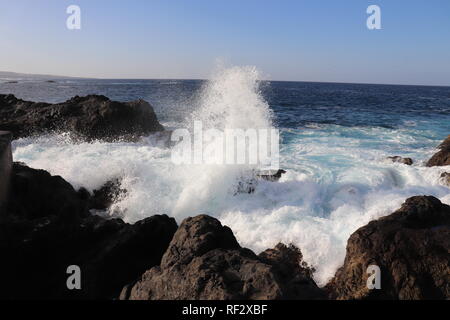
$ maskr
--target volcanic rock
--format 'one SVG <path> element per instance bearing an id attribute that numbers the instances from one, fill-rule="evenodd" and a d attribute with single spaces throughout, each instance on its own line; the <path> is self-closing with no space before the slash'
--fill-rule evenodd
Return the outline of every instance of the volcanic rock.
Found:
<path id="1" fill-rule="evenodd" d="M 122 287 L 151 267 L 159 264 L 177 228 L 175 220 L 164 215 L 153 216 L 131 225 L 124 222 L 120 219 L 107 219 L 89 213 L 90 199 L 82 192 L 78 192 L 67 182 L 60 177 L 51 175 L 46 171 L 32 169 L 16 162 L 13 167 L 11 192 L 6 215 L 0 220 L 0 255 L 2 259 L 0 266 L 1 299 L 104 299 L 117 297 Z M 73 264 L 81 268 L 81 290 L 69 290 L 66 285 L 67 268 Z"/>
<path id="2" fill-rule="evenodd" d="M 398 156 L 392 156 L 387 158 L 392 161 L 392 162 L 405 164 L 407 165 L 411 165 L 413 164 L 413 160 L 410 158 L 405 158 Z"/>
<path id="3" fill-rule="evenodd" d="M 151 105 L 143 100 L 124 102 L 111 101 L 107 97 L 99 95 L 90 95 L 83 97 L 76 96 L 62 103 L 54 104 L 25 101 L 18 99 L 13 95 L 0 95 L 0 130 L 7 130 L 13 133 L 14 138 L 57 131 L 72 133 L 84 139 L 91 140 L 98 139 L 108 141 L 113 141 L 118 139 L 133 140 L 140 136 L 164 130 L 163 126 L 159 123 Z"/>
<path id="4" fill-rule="evenodd" d="M 251 172 L 247 175 L 240 177 L 235 189 L 234 195 L 245 193 L 251 194 L 255 191 L 259 181 L 263 180 L 273 182 L 277 182 L 286 171 L 282 169 L 278 169 L 277 171 L 271 170 L 255 170 Z"/>
<path id="5" fill-rule="evenodd" d="M 436 198 L 429 196 L 416 196 L 406 200 L 400 209 L 390 215 L 371 222 L 353 233 L 347 242 L 347 251 L 344 264 L 337 272 L 334 277 L 327 286 L 331 298 L 344 299 L 450 299 L 450 206 L 443 204 Z M 377 265 L 381 271 L 381 289 L 368 289 L 367 283 L 368 277 L 367 269 L 371 265 Z"/>
<path id="6" fill-rule="evenodd" d="M 98 189 L 94 190 L 92 196 L 89 195 L 87 190 L 80 190 L 78 191 L 87 194 L 87 198 L 89 203 L 89 209 L 104 210 L 102 209 L 108 208 L 115 202 L 124 198 L 127 194 L 127 190 L 121 187 L 121 178 L 115 178 L 115 179 L 108 181 Z"/>
<path id="7" fill-rule="evenodd" d="M 135 282 L 125 287 L 122 291 L 120 298 L 133 300 L 182 299 L 218 299 L 222 300 L 239 299 L 316 299 L 325 298 L 324 294 L 316 285 L 311 277 L 311 270 L 305 265 L 301 263 L 301 254 L 299 250 L 281 245 L 265 252 L 258 257 L 250 249 L 241 248 L 230 229 L 214 218 L 204 215 L 185 219 L 175 234 L 161 262 L 161 266 L 154 267 L 147 271 Z"/>
<path id="8" fill-rule="evenodd" d="M 282 175 L 286 173 L 286 171 L 282 169 L 278 169 L 277 171 L 264 171 L 260 172 L 257 174 L 257 178 L 264 179 L 262 180 L 270 181 L 274 182 L 279 180 L 280 179 Z"/>
<path id="9" fill-rule="evenodd" d="M 448 172 L 443 172 L 440 176 L 440 180 L 441 180 L 443 184 L 450 187 L 450 173 Z"/>
<path id="10" fill-rule="evenodd" d="M 450 135 L 437 147 L 441 150 L 435 154 L 431 157 L 427 163 L 428 168 L 429 167 L 436 166 L 445 166 L 450 165 Z"/>

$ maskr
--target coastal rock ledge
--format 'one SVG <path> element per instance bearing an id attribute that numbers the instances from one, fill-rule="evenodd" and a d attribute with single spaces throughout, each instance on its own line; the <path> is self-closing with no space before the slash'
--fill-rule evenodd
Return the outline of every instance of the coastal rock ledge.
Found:
<path id="1" fill-rule="evenodd" d="M 450 165 L 450 134 L 437 148 L 441 150 L 440 151 L 433 155 L 429 160 L 426 165 L 429 167 L 438 166 L 445 166 Z"/>
<path id="2" fill-rule="evenodd" d="M 332 280 L 326 287 L 332 299 L 405 299 L 409 300 L 430 299 L 450 299 L 450 206 L 443 204 L 436 198 L 429 196 L 416 196 L 406 200 L 400 209 L 388 216 L 372 222 L 353 233 L 347 242 L 347 252 L 344 264 L 337 272 Z M 368 290 L 367 285 L 367 269 L 369 265 L 377 265 L 381 272 L 381 289 Z"/>
<path id="3" fill-rule="evenodd" d="M 159 264 L 177 228 L 175 220 L 165 215 L 155 215 L 131 225 L 119 219 L 109 219 L 91 214 L 89 210 L 95 197 L 84 190 L 77 191 L 60 176 L 52 176 L 46 171 L 33 169 L 19 163 L 14 163 L 11 176 L 11 187 L 6 211 L 0 215 L 0 282 L 2 287 L 0 299 L 112 299 L 118 297 L 123 286 L 138 277 L 147 269 Z M 66 283 L 68 277 L 67 268 L 72 265 L 80 266 L 81 273 L 81 290 L 68 290 Z M 98 206 L 100 201 L 94 201 Z"/>
<path id="4" fill-rule="evenodd" d="M 54 104 L 25 101 L 17 98 L 13 95 L 0 94 L 0 130 L 6 130 L 11 131 L 15 139 L 29 135 L 47 133 L 54 131 L 70 132 L 88 140 L 98 140 L 113 141 L 118 139 L 127 140 L 133 140 L 140 136 L 155 132 L 164 130 L 163 126 L 159 123 L 152 107 L 149 103 L 143 100 L 139 100 L 128 102 L 122 102 L 112 101 L 105 96 L 97 95 L 90 95 L 83 97 L 76 96 L 62 103 Z"/>

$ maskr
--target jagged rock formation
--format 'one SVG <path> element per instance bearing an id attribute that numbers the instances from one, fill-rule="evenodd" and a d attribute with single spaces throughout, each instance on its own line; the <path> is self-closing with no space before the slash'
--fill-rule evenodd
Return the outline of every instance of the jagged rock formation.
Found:
<path id="1" fill-rule="evenodd" d="M 236 186 L 236 191 L 235 189 L 234 195 L 245 193 L 249 194 L 254 193 L 258 185 L 259 181 L 263 180 L 273 182 L 277 182 L 282 176 L 286 171 L 282 169 L 275 170 L 256 170 L 249 173 L 248 175 L 240 177 L 240 178 Z"/>
<path id="2" fill-rule="evenodd" d="M 122 292 L 120 298 L 136 300 L 171 299 L 218 299 L 222 300 L 235 299 L 316 299 L 325 298 L 324 294 L 316 285 L 311 277 L 311 270 L 305 265 L 301 265 L 302 258 L 299 250 L 281 245 L 263 253 L 258 257 L 252 251 L 240 247 L 231 230 L 214 218 L 204 215 L 193 217 L 184 220 L 175 234 L 161 262 L 161 266 L 154 267 L 147 271 L 135 282 L 125 287 Z"/>
<path id="3" fill-rule="evenodd" d="M 2 216 L 0 222 L 0 255 L 2 259 L 0 266 L 0 281 L 2 288 L 0 299 L 66 299 L 70 298 L 101 299 L 113 298 L 118 296 L 122 287 L 153 266 L 158 265 L 177 228 L 175 220 L 164 215 L 147 218 L 133 225 L 128 224 L 119 219 L 107 219 L 88 213 L 91 201 L 84 192 L 77 192 L 72 186 L 59 176 L 52 176 L 46 171 L 32 169 L 15 162 L 13 169 L 11 191 L 6 215 Z M 81 269 L 81 290 L 67 290 L 66 281 L 69 276 L 66 272 L 68 265 L 78 265 Z"/>
<path id="4" fill-rule="evenodd" d="M 115 179 L 108 181 L 102 186 L 98 189 L 94 190 L 92 196 L 85 188 L 81 188 L 78 192 L 82 195 L 82 197 L 88 201 L 88 205 L 89 209 L 103 210 L 110 207 L 113 203 L 122 199 L 127 195 L 127 190 L 121 187 L 121 178 L 115 178 Z"/>
<path id="5" fill-rule="evenodd" d="M 436 198 L 428 196 L 416 196 L 406 200 L 400 209 L 388 216 L 372 222 L 353 233 L 348 241 L 346 258 L 344 264 L 337 272 L 335 276 L 327 286 L 331 298 L 344 299 L 450 299 L 450 206 L 443 204 Z M 381 270 L 381 289 L 368 290 L 367 285 L 368 274 L 366 272 L 369 265 L 378 265 Z"/>
<path id="6" fill-rule="evenodd" d="M 392 162 L 405 164 L 407 165 L 411 165 L 413 164 L 413 160 L 410 158 L 405 158 L 398 156 L 391 156 L 387 158 L 392 161 Z"/>
<path id="7" fill-rule="evenodd" d="M 440 179 L 443 184 L 450 187 L 450 173 L 448 172 L 444 172 L 440 175 Z"/>
<path id="8" fill-rule="evenodd" d="M 433 155 L 429 160 L 427 163 L 428 168 L 429 167 L 436 166 L 443 166 L 450 165 L 450 135 L 437 147 L 441 150 L 440 151 Z"/>
<path id="9" fill-rule="evenodd" d="M 143 100 L 124 102 L 111 101 L 107 97 L 98 95 L 90 95 L 83 97 L 76 96 L 65 102 L 56 104 L 40 103 L 20 100 L 13 95 L 0 95 L 0 130 L 7 130 L 13 133 L 14 138 L 24 137 L 28 135 L 46 133 L 54 131 L 70 132 L 88 140 L 97 139 L 112 141 L 119 139 L 133 140 L 142 135 L 164 130 L 163 126 L 159 123 L 151 105 Z"/>

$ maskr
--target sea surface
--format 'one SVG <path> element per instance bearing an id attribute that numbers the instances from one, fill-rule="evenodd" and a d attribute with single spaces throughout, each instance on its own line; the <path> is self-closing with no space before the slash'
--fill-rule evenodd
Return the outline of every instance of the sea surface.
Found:
<path id="1" fill-rule="evenodd" d="M 215 216 L 231 228 L 242 245 L 259 252 L 280 242 L 296 244 L 302 251 L 305 260 L 316 269 L 315 280 L 323 286 L 343 262 L 347 240 L 351 233 L 371 220 L 389 214 L 400 207 L 406 198 L 416 195 L 434 195 L 450 205 L 450 188 L 442 185 L 438 177 L 450 167 L 426 168 L 423 163 L 436 151 L 436 147 L 450 132 L 450 87 L 411 86 L 260 81 L 258 69 L 250 67 L 235 67 L 216 72 L 209 80 L 129 80 L 59 79 L 54 82 L 24 78 L 15 83 L 0 79 L 0 93 L 11 93 L 22 99 L 55 103 L 64 101 L 76 95 L 99 94 L 121 101 L 144 99 L 151 103 L 161 123 L 169 129 L 191 127 L 194 121 L 202 121 L 210 127 L 229 128 L 251 128 L 270 127 L 280 129 L 280 166 L 288 172 L 277 182 L 260 181 L 253 194 L 232 192 L 243 170 L 228 165 L 175 165 L 171 160 L 171 149 L 158 144 L 151 136 L 142 138 L 139 142 L 83 143 L 73 141 L 67 133 L 15 140 L 13 144 L 14 159 L 62 176 L 76 187 L 97 188 L 111 178 L 122 177 L 122 186 L 129 191 L 127 196 L 116 201 L 109 214 L 120 215 L 130 223 L 155 214 L 168 214 L 181 222 L 183 218 L 203 213 Z M 415 163 L 411 166 L 387 161 L 386 156 L 412 157 Z"/>

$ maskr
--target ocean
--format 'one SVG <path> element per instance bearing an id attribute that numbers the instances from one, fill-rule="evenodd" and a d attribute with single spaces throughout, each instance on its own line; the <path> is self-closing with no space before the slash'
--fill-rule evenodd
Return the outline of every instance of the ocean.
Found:
<path id="1" fill-rule="evenodd" d="M 67 134 L 53 134 L 15 140 L 13 144 L 14 159 L 63 177 L 76 188 L 83 186 L 92 191 L 113 178 L 122 177 L 122 187 L 128 190 L 127 196 L 116 201 L 110 212 L 131 223 L 154 214 L 165 214 L 175 217 L 179 224 L 185 217 L 208 213 L 231 227 L 241 245 L 259 252 L 282 242 L 295 244 L 300 248 L 307 263 L 316 269 L 314 276 L 319 285 L 325 285 L 344 261 L 347 238 L 358 228 L 399 208 L 406 198 L 416 195 L 433 195 L 450 205 L 450 188 L 439 184 L 439 175 L 449 167 L 426 168 L 423 163 L 436 152 L 436 147 L 450 132 L 450 87 L 260 81 L 259 71 L 251 67 L 235 67 L 219 71 L 208 80 L 130 80 L 58 79 L 53 82 L 24 78 L 13 84 L 0 80 L 0 93 L 11 93 L 22 99 L 55 103 L 64 101 L 76 95 L 99 94 L 121 101 L 144 99 L 151 103 L 161 123 L 168 129 L 190 128 L 193 121 L 201 121 L 211 127 L 228 128 L 249 128 L 272 127 L 280 130 L 280 167 L 288 171 L 278 182 L 260 181 L 253 194 L 232 192 L 242 172 L 240 168 L 224 165 L 175 165 L 171 160 L 171 149 L 159 144 L 151 135 L 136 142 L 76 142 Z M 386 156 L 412 157 L 415 163 L 411 166 L 387 161 Z"/>

